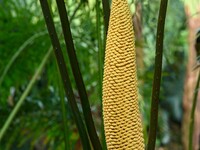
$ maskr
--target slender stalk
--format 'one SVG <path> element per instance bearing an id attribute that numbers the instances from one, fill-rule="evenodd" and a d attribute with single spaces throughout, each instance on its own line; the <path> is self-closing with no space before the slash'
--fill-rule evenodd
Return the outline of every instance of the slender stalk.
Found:
<path id="1" fill-rule="evenodd" d="M 105 51 L 106 43 L 108 29 L 109 23 L 110 13 L 110 9 L 109 0 L 102 0 L 103 11 L 104 21 L 104 34 L 103 39 L 104 37 L 103 42 L 103 47 L 104 51 L 102 51 L 103 60 L 102 61 L 104 62 Z"/>
<path id="2" fill-rule="evenodd" d="M 4 70 L 3 71 L 2 75 L 0 77 L 0 87 L 2 83 L 3 82 L 4 78 L 11 67 L 15 61 L 19 56 L 25 49 L 29 44 L 30 44 L 37 38 L 47 34 L 47 33 L 46 31 L 42 31 L 44 32 L 37 33 L 33 35 L 29 38 L 23 43 L 12 57 L 10 60 L 7 64 Z"/>
<path id="3" fill-rule="evenodd" d="M 96 0 L 96 29 L 98 44 L 98 61 L 99 77 L 99 96 L 101 100 L 101 109 L 102 107 L 102 90 L 103 74 L 103 47 L 102 43 L 101 28 L 101 23 L 100 6 L 100 1 L 98 0 Z M 106 149 L 105 135 L 104 132 L 103 115 L 101 119 L 102 120 L 101 129 L 102 144 L 102 148 L 105 149 Z"/>
<path id="4" fill-rule="evenodd" d="M 4 135 L 14 118 L 17 113 L 22 105 L 25 99 L 29 93 L 37 79 L 45 65 L 52 51 L 52 48 L 50 48 L 45 56 L 42 61 L 40 65 L 36 71 L 34 75 L 28 85 L 26 89 L 23 93 L 16 105 L 10 114 L 2 128 L 0 132 L 0 141 L 1 141 Z"/>
<path id="5" fill-rule="evenodd" d="M 195 89 L 194 94 L 193 102 L 192 107 L 190 118 L 189 134 L 189 148 L 187 149 L 192 150 L 193 148 L 192 149 L 193 139 L 193 135 L 194 125 L 195 111 L 197 101 L 199 88 L 200 78 L 200 73 L 199 71 L 198 78 Z"/>
<path id="6" fill-rule="evenodd" d="M 164 29 L 166 14 L 168 0 L 161 0 L 159 14 L 157 30 L 156 43 L 156 48 L 155 67 L 153 84 L 152 97 L 151 104 L 151 108 L 150 125 L 148 141 L 147 150 L 153 150 L 155 149 L 156 135 L 157 130 L 158 114 L 159 95 L 160 91 L 160 84 L 161 80 L 162 64 L 163 46 L 164 33 Z"/>
<path id="7" fill-rule="evenodd" d="M 104 20 L 105 32 L 107 36 L 108 26 L 109 24 L 110 10 L 109 0 L 102 0 L 103 12 Z"/>
<path id="8" fill-rule="evenodd" d="M 104 32 L 103 41 L 103 45 L 102 58 L 103 56 L 102 62 L 104 62 L 105 51 L 106 43 L 108 28 L 109 24 L 110 12 L 110 7 L 109 0 L 102 0 L 103 13 L 104 19 Z"/>
<path id="9" fill-rule="evenodd" d="M 84 150 L 89 150 L 91 149 L 89 141 L 86 130 L 79 111 L 76 103 L 72 88 L 71 84 L 67 70 L 64 59 L 60 44 L 58 38 L 55 27 L 53 21 L 50 11 L 50 9 L 48 5 L 47 0 L 40 0 L 40 2 L 45 20 L 47 27 L 51 40 L 52 44 L 54 48 L 54 53 L 56 57 L 57 62 L 62 79 L 64 86 L 65 92 L 69 101 L 70 105 L 71 106 L 75 121 L 79 132 L 83 147 Z M 85 107 L 87 107 L 86 105 Z"/>
<path id="10" fill-rule="evenodd" d="M 99 73 L 99 84 L 100 88 L 99 93 L 101 98 L 102 96 L 102 86 L 103 70 L 103 48 L 102 44 L 101 31 L 101 25 L 100 18 L 101 20 L 100 16 L 101 18 L 100 13 L 100 4 L 99 0 L 96 0 L 96 28 L 97 32 L 98 46 L 98 57 Z"/>
<path id="11" fill-rule="evenodd" d="M 75 51 L 73 40 L 71 32 L 69 23 L 68 16 L 64 2 L 64 0 L 56 0 L 58 8 L 61 21 L 62 28 L 64 36 L 65 43 L 69 58 L 71 66 L 75 80 L 77 86 L 81 101 L 82 107 L 87 129 L 91 142 L 95 150 L 103 149 L 101 147 L 101 145 L 99 139 L 97 135 L 93 120 L 89 102 L 86 90 L 81 73 L 79 67 L 77 57 Z"/>
<path id="12" fill-rule="evenodd" d="M 65 149 L 66 150 L 70 150 L 71 148 L 70 149 L 69 134 L 69 126 L 67 120 L 67 112 L 65 106 L 65 101 L 64 92 L 62 87 L 62 83 L 60 74 L 58 73 L 59 71 L 59 69 L 57 65 L 57 70 L 58 70 L 57 74 L 58 78 L 58 87 L 60 98 L 61 105 L 62 115 L 63 120 L 64 132 Z"/>

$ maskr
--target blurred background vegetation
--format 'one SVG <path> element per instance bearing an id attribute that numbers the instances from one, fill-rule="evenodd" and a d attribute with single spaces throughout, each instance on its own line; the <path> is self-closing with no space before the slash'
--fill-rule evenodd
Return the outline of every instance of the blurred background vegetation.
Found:
<path id="1" fill-rule="evenodd" d="M 47 52 L 51 47 L 51 43 L 46 28 L 39 1 L 31 0 L 0 0 L 0 129 L 2 128 L 6 120 L 20 98 L 45 56 Z M 36 79 L 36 83 L 32 87 L 25 100 L 0 143 L 0 149 L 11 150 L 23 150 L 32 149 L 39 150 L 48 149 L 52 150 L 56 149 L 60 150 L 64 149 L 64 139 L 61 107 L 60 102 L 60 96 L 61 86 L 59 74 L 53 52 L 48 58 L 40 74 Z M 177 0 L 176 1 L 170 0 L 168 6 L 165 30 L 163 74 L 160 101 L 159 123 L 157 141 L 157 147 L 163 147 L 167 149 L 173 146 L 176 149 L 182 149 L 181 138 L 181 128 L 183 112 L 182 105 L 182 101 L 188 51 L 188 36 L 187 21 L 184 8 L 185 1 Z M 97 38 L 95 0 L 66 0 L 65 3 L 69 16 L 70 24 L 79 64 L 89 99 L 94 121 L 98 134 L 101 138 L 102 127 L 101 114 L 101 98 L 99 92 L 99 88 L 98 51 L 98 40 Z M 138 62 L 142 62 L 138 67 L 138 71 L 140 107 L 142 112 L 145 139 L 147 139 L 147 135 L 150 117 L 150 102 L 154 67 L 156 32 L 159 7 L 159 0 L 150 1 L 148 0 L 129 0 L 131 11 L 134 17 L 140 14 L 141 18 L 139 24 L 136 20 L 135 27 L 139 26 L 142 34 L 138 39 L 136 35 L 136 48 L 143 51 L 142 55 L 138 58 Z M 80 100 L 70 67 L 69 62 L 65 48 L 59 17 L 55 1 L 49 0 L 51 5 L 57 32 L 61 34 L 60 39 L 67 67 L 73 87 L 78 106 L 80 106 Z M 65 97 L 67 114 L 68 133 L 71 149 L 81 149 L 80 138 L 67 100 Z M 104 41 L 104 27 L 102 9 L 100 4 L 100 25 L 102 33 L 102 41 Z M 142 10 L 137 12 L 139 4 Z"/>

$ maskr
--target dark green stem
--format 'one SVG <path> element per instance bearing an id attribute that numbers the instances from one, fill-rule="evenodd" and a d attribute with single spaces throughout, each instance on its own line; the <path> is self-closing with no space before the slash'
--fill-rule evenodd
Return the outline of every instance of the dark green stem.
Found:
<path id="1" fill-rule="evenodd" d="M 158 118 L 158 109 L 159 99 L 160 87 L 162 68 L 162 62 L 163 48 L 164 30 L 164 29 L 166 14 L 168 0 L 161 0 L 159 14 L 157 30 L 156 45 L 156 50 L 155 63 L 155 67 L 153 85 L 152 95 L 151 106 L 151 111 L 150 124 L 148 141 L 147 150 L 155 150 L 156 134 L 157 130 Z"/>
<path id="2" fill-rule="evenodd" d="M 69 58 L 71 66 L 75 80 L 77 86 L 81 101 L 82 107 L 87 129 L 91 142 L 95 150 L 99 150 L 102 149 L 101 146 L 94 124 L 91 111 L 89 102 L 86 90 L 80 70 L 75 50 L 72 36 L 68 19 L 68 16 L 65 5 L 64 0 L 56 0 L 58 8 L 61 21 L 62 28 L 64 36 L 65 43 Z"/>
<path id="3" fill-rule="evenodd" d="M 84 150 L 89 150 L 91 149 L 89 141 L 86 130 L 85 129 L 84 124 L 82 120 L 81 116 L 76 103 L 72 88 L 69 77 L 66 67 L 60 44 L 58 38 L 53 21 L 48 4 L 46 0 L 40 0 L 41 5 L 43 13 L 47 27 L 51 40 L 54 50 L 55 55 L 62 79 L 64 86 L 65 92 L 67 96 L 70 106 L 71 106 L 75 121 L 79 132 L 83 147 Z"/>
<path id="4" fill-rule="evenodd" d="M 102 0 L 103 13 L 104 19 L 104 34 L 103 38 L 104 36 L 103 43 L 103 47 L 104 51 L 102 51 L 102 58 L 103 56 L 102 62 L 104 62 L 105 50 L 106 46 L 106 42 L 108 29 L 109 24 L 110 12 L 110 7 L 109 0 Z"/>
<path id="5" fill-rule="evenodd" d="M 103 50 L 104 49 L 103 46 L 101 32 L 101 17 L 100 10 L 101 12 L 100 5 L 100 0 L 96 0 L 96 29 L 98 44 L 98 59 L 99 75 L 99 96 L 101 100 L 101 109 L 102 107 L 102 89 L 103 73 L 103 59 L 104 55 Z M 102 120 L 101 129 L 102 145 L 103 149 L 106 149 L 105 135 L 104 132 L 103 115 L 101 113 L 102 118 L 100 119 Z"/>
<path id="6" fill-rule="evenodd" d="M 102 0 L 103 12 L 104 20 L 105 32 L 107 36 L 107 34 L 109 24 L 110 10 L 109 0 Z"/>
<path id="7" fill-rule="evenodd" d="M 187 149 L 191 150 L 194 148 L 192 148 L 193 144 L 193 135 L 194 125 L 195 111 L 197 101 L 199 88 L 200 78 L 200 73 L 199 71 L 198 78 L 195 89 L 194 94 L 193 102 L 192 107 L 190 118 L 190 122 L 189 135 L 189 148 Z"/>
<path id="8" fill-rule="evenodd" d="M 99 0 L 96 0 L 96 29 L 97 33 L 98 47 L 98 57 L 99 73 L 99 84 L 100 88 L 99 93 L 101 98 L 102 96 L 102 86 L 103 70 L 103 48 L 102 44 L 101 31 L 101 23 L 100 18 L 101 20 L 100 16 L 101 18 L 100 13 L 100 4 Z"/>

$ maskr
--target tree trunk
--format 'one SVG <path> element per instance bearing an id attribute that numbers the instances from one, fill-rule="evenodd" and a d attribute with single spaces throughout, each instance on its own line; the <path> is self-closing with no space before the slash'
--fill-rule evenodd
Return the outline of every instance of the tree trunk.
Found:
<path id="1" fill-rule="evenodd" d="M 193 102 L 194 92 L 197 80 L 198 73 L 198 69 L 194 71 L 193 69 L 196 62 L 196 52 L 194 47 L 195 43 L 195 35 L 197 31 L 197 30 L 200 26 L 200 15 L 192 15 L 191 11 L 191 7 L 189 7 L 186 3 L 185 7 L 185 11 L 187 20 L 188 32 L 189 30 L 188 39 L 188 58 L 187 69 L 185 79 L 184 91 L 183 100 L 183 108 L 184 112 L 182 124 L 182 134 L 183 134 L 182 138 L 184 150 L 188 150 L 189 132 L 190 116 L 192 104 Z M 198 97 L 195 115 L 195 120 L 193 138 L 193 150 L 197 150 L 199 149 L 199 145 L 200 125 L 200 120 L 198 116 L 200 116 L 200 95 L 198 95 Z"/>
<path id="2" fill-rule="evenodd" d="M 142 27 L 142 10 L 141 3 L 137 3 L 136 6 L 136 10 L 133 17 L 134 30 L 135 34 L 136 51 L 136 59 L 137 67 L 139 70 L 139 71 L 143 69 L 144 65 L 143 56 L 144 56 L 143 49 L 143 42 Z"/>

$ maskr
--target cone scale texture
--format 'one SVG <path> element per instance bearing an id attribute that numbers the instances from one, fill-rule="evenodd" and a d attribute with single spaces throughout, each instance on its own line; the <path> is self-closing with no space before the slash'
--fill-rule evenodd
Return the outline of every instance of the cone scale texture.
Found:
<path id="1" fill-rule="evenodd" d="M 136 56 L 132 20 L 130 12 L 128 5 L 127 0 L 113 0 L 112 2 L 110 19 L 108 32 L 106 45 L 105 62 L 104 66 L 103 89 L 103 112 L 106 141 L 108 150 L 130 150 L 144 150 L 144 143 L 141 120 L 141 116 L 139 110 L 138 100 L 137 83 L 136 60 Z"/>

